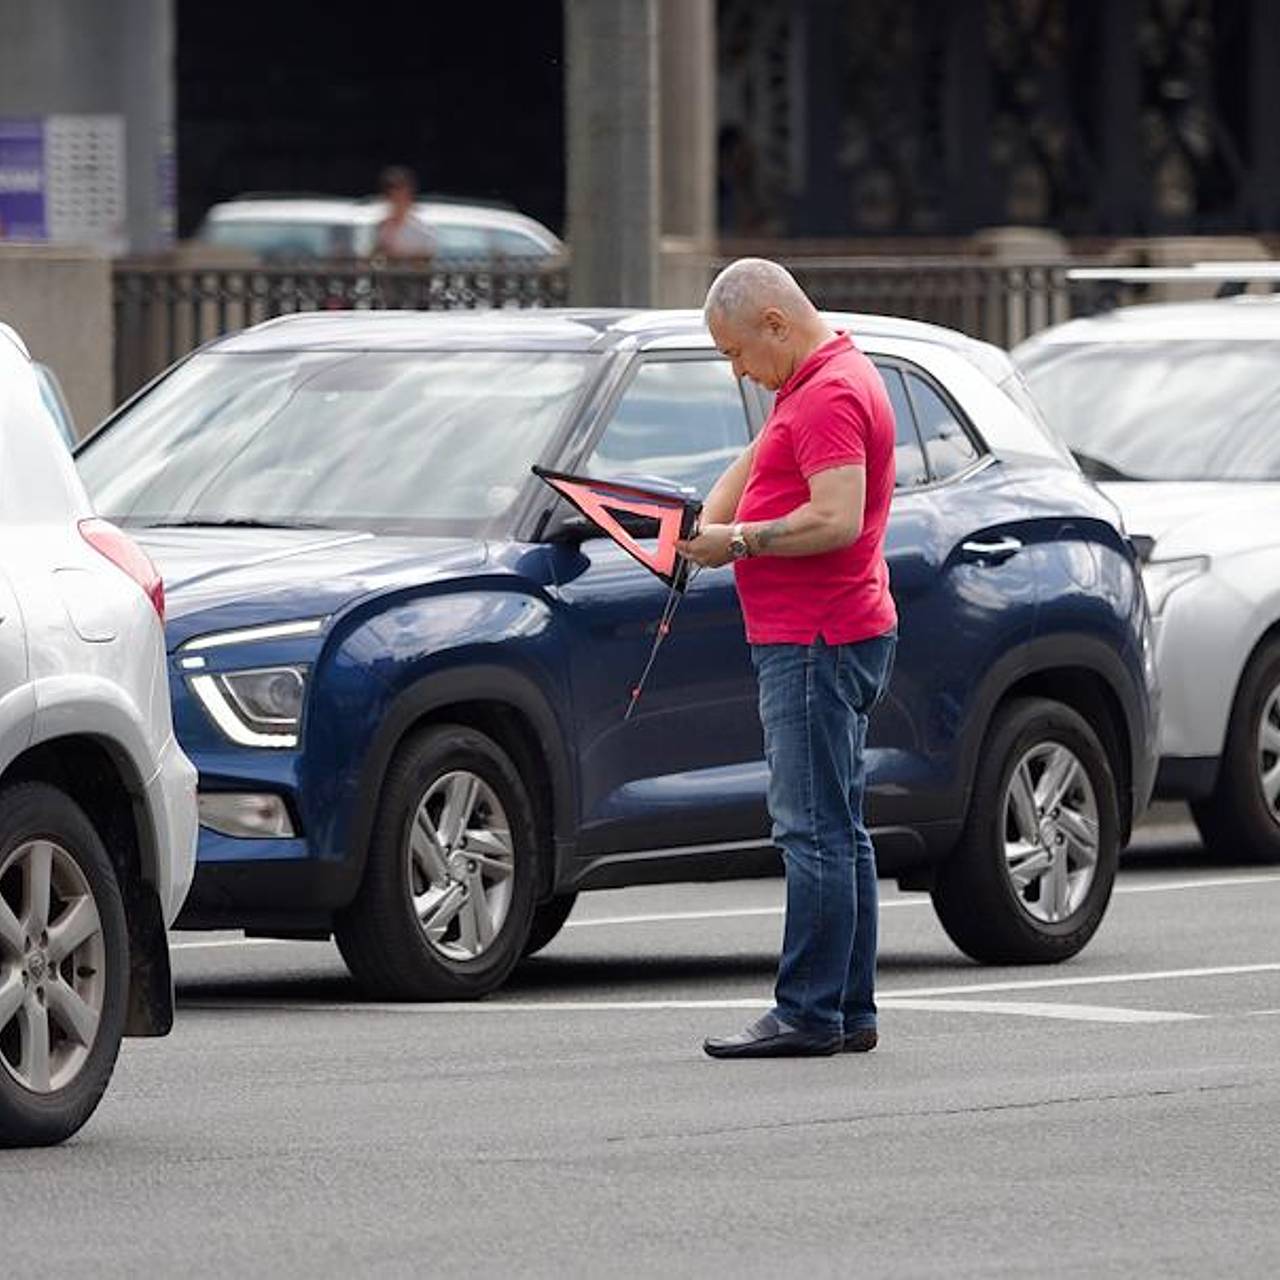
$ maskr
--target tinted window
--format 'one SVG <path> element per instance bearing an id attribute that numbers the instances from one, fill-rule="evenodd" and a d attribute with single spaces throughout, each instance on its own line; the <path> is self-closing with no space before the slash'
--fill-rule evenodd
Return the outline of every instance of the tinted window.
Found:
<path id="1" fill-rule="evenodd" d="M 906 378 L 931 474 L 934 480 L 945 479 L 965 469 L 978 459 L 978 451 L 966 433 L 955 412 L 930 384 L 916 374 L 907 374 Z"/>
<path id="2" fill-rule="evenodd" d="M 908 488 L 927 483 L 928 477 L 924 458 L 916 432 L 912 410 L 907 397 L 902 375 L 896 368 L 880 367 L 895 418 L 895 452 L 896 484 L 897 488 Z"/>
<path id="3" fill-rule="evenodd" d="M 246 250 L 268 258 L 307 258 L 333 256 L 349 256 L 354 249 L 353 234 L 351 226 L 336 223 L 229 220 L 210 223 L 204 236 L 212 243 Z"/>
<path id="4" fill-rule="evenodd" d="M 505 515 L 577 397 L 593 358 L 555 352 L 303 352 L 256 354 L 201 353 L 183 364 L 76 456 L 81 475 L 101 514 L 131 523 L 258 521 L 449 533 L 476 532 Z"/>
<path id="5" fill-rule="evenodd" d="M 496 252 L 508 257 L 539 257 L 546 256 L 547 251 L 537 240 L 520 232 L 509 230 L 494 230 L 492 234 Z"/>
<path id="6" fill-rule="evenodd" d="M 490 255 L 489 234 L 484 228 L 459 224 L 439 224 L 432 227 L 438 255 L 461 259 L 484 259 Z"/>
<path id="7" fill-rule="evenodd" d="M 602 478 L 661 479 L 692 488 L 704 498 L 719 477 L 750 441 L 741 393 L 728 362 L 719 360 L 647 362 L 643 364 L 625 391 L 588 462 L 587 473 Z"/>

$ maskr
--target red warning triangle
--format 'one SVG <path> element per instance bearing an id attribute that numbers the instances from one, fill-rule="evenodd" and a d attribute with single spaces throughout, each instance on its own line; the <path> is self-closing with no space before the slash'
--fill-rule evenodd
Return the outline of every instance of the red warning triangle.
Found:
<path id="1" fill-rule="evenodd" d="M 701 506 L 698 500 L 675 493 L 622 483 L 550 471 L 534 466 L 534 472 L 571 503 L 615 542 L 668 585 L 683 590 L 687 575 L 687 562 L 678 556 L 675 542 L 693 533 Z M 639 542 L 619 521 L 614 513 L 628 513 L 652 519 L 658 523 L 657 546 L 651 550 Z"/>

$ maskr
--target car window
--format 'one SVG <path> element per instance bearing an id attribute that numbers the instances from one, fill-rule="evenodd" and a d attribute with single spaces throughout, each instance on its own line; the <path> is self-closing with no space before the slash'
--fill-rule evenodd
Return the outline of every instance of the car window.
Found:
<path id="1" fill-rule="evenodd" d="M 435 224 L 432 229 L 436 242 L 436 251 L 438 255 L 456 258 L 483 259 L 490 255 L 489 233 L 485 228 L 460 224 Z"/>
<path id="2" fill-rule="evenodd" d="M 927 484 L 929 478 L 924 456 L 915 427 L 914 416 L 906 391 L 902 374 L 897 368 L 878 366 L 885 383 L 895 420 L 895 453 L 896 487 L 902 489 Z"/>
<path id="3" fill-rule="evenodd" d="M 496 252 L 505 256 L 526 258 L 547 256 L 547 249 L 534 238 L 518 231 L 499 229 L 492 232 L 494 248 Z"/>
<path id="4" fill-rule="evenodd" d="M 587 464 L 588 474 L 601 478 L 660 479 L 691 488 L 704 498 L 719 477 L 749 443 L 748 425 L 740 389 L 727 361 L 706 359 L 687 361 L 653 361 L 642 364 L 617 405 Z"/>
<path id="5" fill-rule="evenodd" d="M 905 375 L 932 478 L 936 481 L 948 478 L 972 465 L 978 459 L 978 450 L 966 432 L 957 414 L 929 382 L 913 372 Z"/>
<path id="6" fill-rule="evenodd" d="M 353 252 L 352 227 L 340 223 L 294 222 L 271 220 L 225 220 L 210 223 L 204 238 L 215 244 L 248 250 L 265 258 L 278 259 L 348 256 Z"/>

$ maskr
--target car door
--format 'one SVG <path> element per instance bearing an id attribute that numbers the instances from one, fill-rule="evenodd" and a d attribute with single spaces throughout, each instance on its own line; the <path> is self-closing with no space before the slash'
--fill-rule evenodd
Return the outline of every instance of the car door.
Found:
<path id="1" fill-rule="evenodd" d="M 963 810 L 961 754 L 976 693 L 997 662 L 1032 639 L 1037 605 L 1036 543 L 1049 535 L 1034 507 L 1022 498 L 1007 466 L 985 451 L 980 436 L 945 389 L 923 369 L 904 360 L 877 360 L 886 382 L 897 422 L 897 486 L 886 537 L 891 587 L 899 613 L 899 643 L 891 689 L 872 720 L 868 741 L 868 818 L 877 827 L 922 829 L 922 823 L 953 821 Z"/>
<path id="2" fill-rule="evenodd" d="M 590 859 L 607 852 L 757 841 L 764 830 L 764 771 L 755 684 L 730 567 L 703 570 L 692 578 L 632 718 L 624 719 L 631 693 L 652 653 L 656 627 L 668 599 L 668 587 L 603 534 L 573 546 L 557 545 L 552 562 L 554 593 L 569 646 L 574 720 L 580 761 L 581 851 Z M 703 496 L 750 441 L 741 389 L 726 361 L 704 352 L 636 358 L 582 457 L 567 461 L 581 472 L 601 478 L 674 482 Z"/>

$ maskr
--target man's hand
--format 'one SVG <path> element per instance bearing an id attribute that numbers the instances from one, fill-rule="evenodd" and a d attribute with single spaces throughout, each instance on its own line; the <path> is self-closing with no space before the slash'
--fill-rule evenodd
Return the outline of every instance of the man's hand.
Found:
<path id="1" fill-rule="evenodd" d="M 677 550 L 688 559 L 701 566 L 715 568 L 731 562 L 732 558 L 729 548 L 732 526 L 728 524 L 712 523 L 701 527 L 696 537 L 689 540 L 681 540 L 676 543 Z"/>

